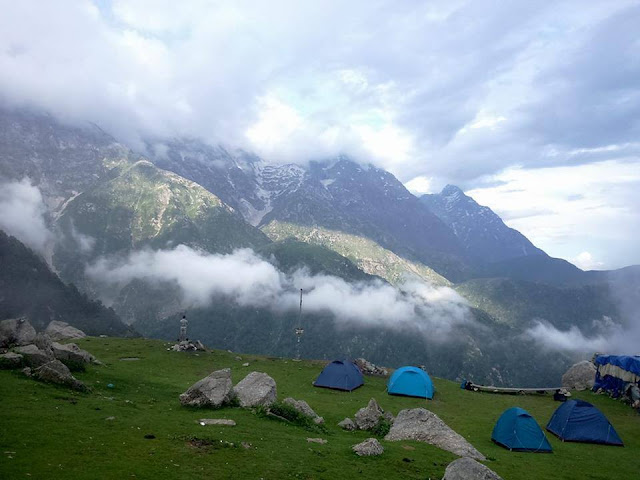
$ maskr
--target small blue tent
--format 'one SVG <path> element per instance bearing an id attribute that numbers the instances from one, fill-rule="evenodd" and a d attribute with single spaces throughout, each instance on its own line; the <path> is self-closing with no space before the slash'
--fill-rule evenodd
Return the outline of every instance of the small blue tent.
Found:
<path id="1" fill-rule="evenodd" d="M 314 386 L 347 391 L 351 391 L 363 385 L 364 382 L 362 374 L 357 366 L 349 360 L 335 360 L 326 366 L 314 382 Z"/>
<path id="2" fill-rule="evenodd" d="M 434 394 L 434 387 L 431 379 L 425 371 L 419 368 L 410 366 L 405 366 L 396 370 L 388 381 L 387 390 L 388 394 L 418 397 L 432 399 Z"/>
<path id="3" fill-rule="evenodd" d="M 615 430 L 603 413 L 590 403 L 580 400 L 569 400 L 558 407 L 547 424 L 547 430 L 554 434 L 564 441 L 594 443 L 623 446 L 623 443 Z"/>
<path id="4" fill-rule="evenodd" d="M 552 449 L 544 433 L 535 420 L 526 410 L 518 407 L 513 407 L 505 411 L 498 420 L 493 430 L 492 436 L 492 440 L 496 443 L 510 450 L 515 451 L 547 453 L 552 452 Z"/>

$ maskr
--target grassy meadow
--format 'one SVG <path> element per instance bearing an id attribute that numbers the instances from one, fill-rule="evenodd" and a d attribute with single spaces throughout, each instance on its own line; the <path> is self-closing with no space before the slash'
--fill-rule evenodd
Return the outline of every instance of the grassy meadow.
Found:
<path id="1" fill-rule="evenodd" d="M 437 391 L 433 401 L 386 395 L 386 379 L 366 377 L 364 386 L 350 393 L 315 388 L 311 385 L 325 363 L 239 354 L 222 351 L 191 353 L 167 351 L 168 344 L 154 339 L 87 338 L 77 343 L 105 363 L 74 374 L 93 389 L 86 394 L 34 381 L 18 372 L 0 371 L 0 479 L 102 479 L 146 478 L 214 479 L 325 479 L 378 478 L 441 479 L 447 464 L 457 456 L 429 445 L 412 441 L 388 442 L 381 440 L 386 452 L 380 457 L 358 458 L 350 448 L 372 435 L 366 432 L 345 432 L 336 425 L 346 416 L 350 417 L 372 397 L 395 415 L 403 408 L 426 407 L 440 416 L 448 425 L 461 434 L 488 458 L 486 464 L 506 480 L 527 479 L 591 479 L 638 478 L 640 451 L 640 416 L 627 406 L 609 398 L 582 391 L 574 396 L 595 404 L 606 414 L 625 443 L 623 448 L 597 445 L 564 443 L 547 433 L 554 454 L 512 453 L 490 442 L 493 425 L 504 409 L 517 405 L 529 411 L 543 427 L 559 404 L 547 396 L 512 396 L 464 391 L 454 382 L 434 378 Z M 229 407 L 217 410 L 200 410 L 182 407 L 177 396 L 211 371 L 231 366 L 234 385 L 252 370 L 269 373 L 277 382 L 279 401 L 289 396 L 305 400 L 326 420 L 326 432 L 314 431 L 257 415 L 250 410 Z M 202 426 L 197 423 L 198 418 L 228 418 L 237 421 L 236 427 Z M 327 444 L 308 443 L 307 437 L 326 438 Z"/>

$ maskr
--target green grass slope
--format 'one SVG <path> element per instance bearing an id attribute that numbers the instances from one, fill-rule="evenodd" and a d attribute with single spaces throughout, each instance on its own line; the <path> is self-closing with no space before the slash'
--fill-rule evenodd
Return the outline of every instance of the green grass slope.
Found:
<path id="1" fill-rule="evenodd" d="M 626 444 L 624 448 L 561 442 L 549 434 L 554 454 L 511 453 L 490 441 L 493 425 L 503 410 L 516 404 L 526 409 L 543 425 L 558 405 L 548 397 L 495 395 L 462 391 L 456 383 L 435 379 L 437 391 L 433 401 L 389 396 L 385 394 L 385 379 L 367 377 L 365 385 L 350 394 L 312 387 L 311 383 L 323 367 L 319 362 L 294 362 L 288 359 L 248 356 L 216 351 L 196 355 L 167 351 L 163 342 L 139 339 L 88 338 L 78 343 L 106 363 L 76 375 L 93 388 L 91 393 L 81 394 L 34 381 L 16 372 L 0 371 L 0 478 L 112 479 L 129 478 L 197 479 L 248 478 L 280 479 L 285 478 L 319 479 L 384 478 L 441 479 L 446 465 L 457 457 L 432 446 L 416 442 L 382 442 L 386 452 L 378 458 L 358 458 L 350 448 L 371 435 L 365 432 L 343 432 L 336 424 L 375 397 L 384 409 L 396 414 L 403 408 L 425 407 L 433 411 L 489 458 L 486 464 L 507 480 L 526 479 L 635 478 L 640 450 L 640 417 L 627 407 L 611 399 L 585 392 L 577 396 L 596 404 L 607 415 Z M 277 381 L 279 400 L 289 396 L 306 400 L 326 420 L 327 432 L 315 432 L 258 416 L 244 409 L 197 410 L 181 407 L 177 396 L 193 383 L 217 368 L 232 367 L 234 384 L 251 370 L 267 372 Z M 234 418 L 236 427 L 199 426 L 197 418 Z M 327 438 L 328 444 L 307 443 L 307 437 Z M 138 361 L 122 361 L 127 357 L 139 357 Z M 241 441 L 251 445 L 243 449 Z"/>

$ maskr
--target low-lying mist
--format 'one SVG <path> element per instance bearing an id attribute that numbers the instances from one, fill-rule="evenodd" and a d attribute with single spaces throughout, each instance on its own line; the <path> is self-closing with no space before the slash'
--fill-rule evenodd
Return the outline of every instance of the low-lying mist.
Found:
<path id="1" fill-rule="evenodd" d="M 300 288 L 304 290 L 304 312 L 329 312 L 335 317 L 337 326 L 354 325 L 389 327 L 411 327 L 428 334 L 431 339 L 445 339 L 454 326 L 475 322 L 465 299 L 448 287 L 436 287 L 414 279 L 407 279 L 398 289 L 381 281 L 350 283 L 338 277 L 327 275 L 313 275 L 303 268 L 288 275 L 249 249 L 239 249 L 230 254 L 208 254 L 180 244 L 173 249 L 135 251 L 124 257 L 102 257 L 87 267 L 86 272 L 89 278 L 98 285 L 123 287 L 136 279 L 158 284 L 169 282 L 179 289 L 185 308 L 209 306 L 216 296 L 222 295 L 243 306 L 267 307 L 277 312 L 298 309 Z"/>

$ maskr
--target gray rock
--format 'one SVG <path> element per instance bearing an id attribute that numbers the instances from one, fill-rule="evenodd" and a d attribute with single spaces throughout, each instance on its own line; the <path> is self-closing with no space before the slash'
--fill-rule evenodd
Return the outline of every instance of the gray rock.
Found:
<path id="1" fill-rule="evenodd" d="M 359 456 L 374 456 L 381 455 L 384 451 L 384 449 L 378 440 L 374 438 L 368 438 L 368 439 L 356 445 L 352 446 L 352 450 Z"/>
<path id="2" fill-rule="evenodd" d="M 473 459 L 472 458 L 464 457 L 451 462 L 446 468 L 443 480 L 502 480 L 502 478 L 490 469 Z"/>
<path id="3" fill-rule="evenodd" d="M 23 360 L 23 356 L 19 354 L 13 352 L 9 352 L 4 354 L 0 354 L 0 369 L 14 369 L 19 368 L 22 364 Z"/>
<path id="4" fill-rule="evenodd" d="M 46 329 L 44 333 L 48 334 L 52 341 L 58 341 L 66 339 L 72 339 L 83 338 L 87 336 L 83 331 L 76 328 L 72 326 L 65 322 L 59 321 L 51 321 Z"/>
<path id="5" fill-rule="evenodd" d="M 14 346 L 19 346 L 32 344 L 36 336 L 36 331 L 31 325 L 25 317 L 14 319 L 7 319 L 0 322 L 0 348 L 8 348 Z"/>
<path id="6" fill-rule="evenodd" d="M 316 424 L 320 424 L 324 423 L 324 419 L 317 414 L 308 404 L 305 400 L 296 400 L 290 397 L 283 399 L 283 403 L 290 405 L 298 411 L 304 415 L 309 417 L 313 419 Z"/>
<path id="7" fill-rule="evenodd" d="M 312 443 L 325 444 L 329 442 L 325 439 L 319 438 L 308 438 L 306 439 L 308 443 Z"/>
<path id="8" fill-rule="evenodd" d="M 32 369 L 30 367 L 26 367 L 21 370 L 24 375 L 30 377 L 32 374 Z"/>
<path id="9" fill-rule="evenodd" d="M 357 358 L 354 362 L 358 367 L 363 374 L 375 376 L 388 376 L 389 372 L 387 368 L 377 366 L 363 358 Z"/>
<path id="10" fill-rule="evenodd" d="M 51 345 L 52 348 L 53 356 L 57 359 L 61 361 L 71 369 L 83 369 L 85 365 L 92 363 L 96 363 L 96 359 L 88 352 L 80 348 L 75 344 L 71 343 L 67 344 L 61 344 L 53 341 Z"/>
<path id="11" fill-rule="evenodd" d="M 215 425 L 232 426 L 236 426 L 236 422 L 234 420 L 230 419 L 208 419 L 204 418 L 204 419 L 197 420 L 199 424 L 204 426 L 209 425 Z"/>
<path id="12" fill-rule="evenodd" d="M 33 377 L 44 382 L 53 383 L 67 386 L 78 391 L 84 391 L 88 390 L 86 386 L 72 375 L 70 371 L 63 363 L 58 360 L 53 360 L 35 369 L 33 372 Z"/>
<path id="13" fill-rule="evenodd" d="M 44 351 L 40 350 L 36 345 L 31 344 L 15 348 L 15 352 L 23 356 L 24 362 L 27 366 L 34 368 L 38 367 L 54 359 Z"/>
<path id="14" fill-rule="evenodd" d="M 232 391 L 231 370 L 228 368 L 216 371 L 206 377 L 200 380 L 193 385 L 184 393 L 180 395 L 180 401 L 182 405 L 200 407 L 219 407 L 226 403 L 230 402 L 232 398 Z"/>
<path id="15" fill-rule="evenodd" d="M 562 377 L 562 386 L 569 389 L 581 390 L 590 389 L 592 388 L 595 382 L 596 368 L 592 362 L 586 360 L 577 363 L 570 367 Z"/>
<path id="16" fill-rule="evenodd" d="M 378 425 L 381 417 L 383 417 L 384 412 L 380 406 L 379 406 L 374 398 L 371 398 L 367 406 L 360 409 L 355 415 L 355 423 L 358 428 L 362 430 L 370 430 Z"/>
<path id="17" fill-rule="evenodd" d="M 414 409 L 406 409 L 399 412 L 391 429 L 384 439 L 390 441 L 413 440 L 420 441 L 431 444 L 460 456 L 464 456 L 474 458 L 478 460 L 485 460 L 485 457 L 477 450 L 463 437 L 454 431 L 449 427 L 435 414 L 423 408 L 416 408 Z"/>
<path id="18" fill-rule="evenodd" d="M 45 333 L 37 333 L 37 334 L 33 342 L 33 344 L 37 346 L 40 350 L 44 352 L 52 359 L 54 358 L 52 346 L 52 341 L 50 337 Z"/>
<path id="19" fill-rule="evenodd" d="M 349 431 L 353 431 L 357 429 L 357 428 L 356 424 L 348 417 L 338 423 L 338 427 L 339 426 L 345 430 Z"/>
<path id="20" fill-rule="evenodd" d="M 234 387 L 233 391 L 239 402 L 242 407 L 268 406 L 274 403 L 277 398 L 276 381 L 265 373 L 257 372 L 251 372 L 241 381 Z"/>

